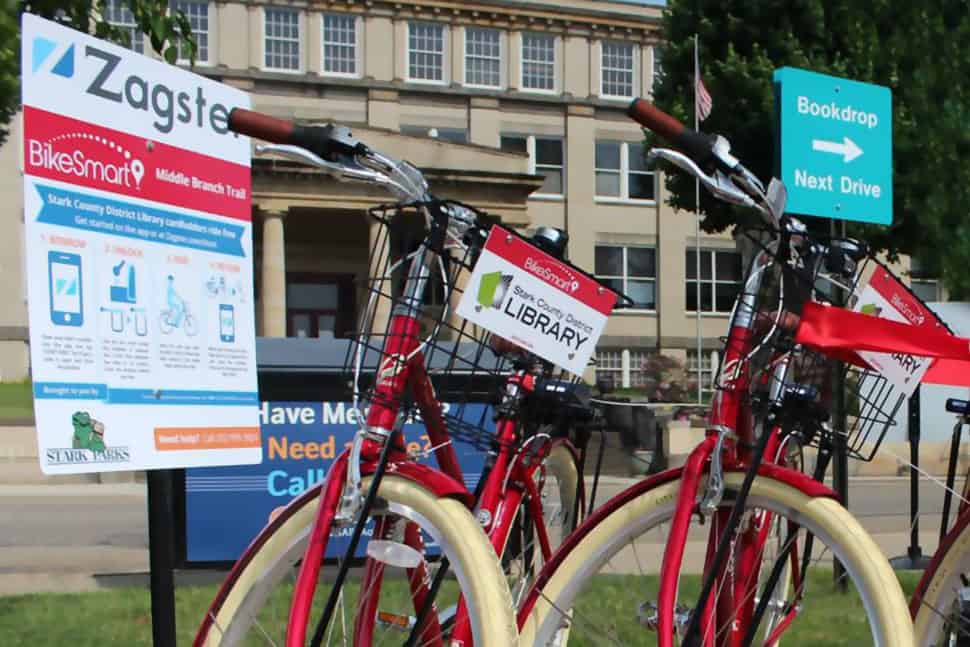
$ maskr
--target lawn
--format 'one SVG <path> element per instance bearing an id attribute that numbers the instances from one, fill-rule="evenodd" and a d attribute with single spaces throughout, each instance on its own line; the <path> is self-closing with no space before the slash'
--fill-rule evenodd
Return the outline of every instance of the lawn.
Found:
<path id="1" fill-rule="evenodd" d="M 6 382 L 0 383 L 0 420 L 23 419 L 28 419 L 33 417 L 32 385 L 30 381 Z"/>
<path id="2" fill-rule="evenodd" d="M 115 646 L 134 647 L 151 645 L 150 606 L 149 593 L 143 589 L 115 589 L 100 592 L 77 594 L 43 594 L 0 598 L 0 634 L 4 647 L 70 645 L 74 647 L 94 647 Z M 811 587 L 814 591 L 811 606 L 796 623 L 799 634 L 797 639 L 790 636 L 783 641 L 786 647 L 794 645 L 866 645 L 861 609 L 856 597 L 843 595 L 832 590 L 830 569 L 819 569 L 813 573 Z M 630 588 L 629 576 L 608 576 L 600 576 L 593 588 L 585 596 L 583 613 L 600 619 L 609 618 L 609 632 L 621 637 L 623 644 L 653 644 L 653 635 L 639 627 L 626 609 Z M 178 645 L 189 645 L 200 618 L 216 590 L 215 586 L 181 587 L 177 593 Z M 917 573 L 902 573 L 900 578 L 907 596 L 917 584 Z M 688 596 L 699 588 L 698 577 L 683 579 L 682 589 Z M 570 637 L 569 646 L 602 644 L 601 640 L 585 641 L 575 632 Z M 284 618 L 288 595 L 281 595 L 273 616 Z M 265 642 L 255 638 L 251 644 L 261 645 Z"/>

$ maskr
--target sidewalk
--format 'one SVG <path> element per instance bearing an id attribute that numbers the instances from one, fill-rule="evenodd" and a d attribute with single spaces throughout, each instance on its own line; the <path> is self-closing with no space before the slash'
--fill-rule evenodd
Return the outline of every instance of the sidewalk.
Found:
<path id="1" fill-rule="evenodd" d="M 117 483 L 113 484 L 0 485 L 0 596 L 39 592 L 70 592 L 94 590 L 108 586 L 133 585 L 147 587 L 148 558 L 146 488 L 142 483 Z M 907 512 L 908 480 L 900 478 L 860 478 L 853 481 L 855 488 L 850 493 L 850 507 L 887 556 L 905 554 L 909 539 Z M 936 548 L 941 496 L 934 484 L 923 480 L 924 515 L 921 521 L 921 542 L 924 552 L 931 553 Z M 637 544 L 637 553 L 646 571 L 651 572 L 659 568 L 665 538 L 660 530 L 651 533 Z M 602 477 L 597 500 L 601 502 L 631 484 L 634 478 Z M 690 570 L 700 571 L 705 544 L 701 534 L 688 543 L 685 563 Z M 178 581 L 219 581 L 221 574 L 205 573 L 181 573 Z M 632 569 L 636 565 L 630 553 L 614 560 L 614 568 L 621 570 Z"/>

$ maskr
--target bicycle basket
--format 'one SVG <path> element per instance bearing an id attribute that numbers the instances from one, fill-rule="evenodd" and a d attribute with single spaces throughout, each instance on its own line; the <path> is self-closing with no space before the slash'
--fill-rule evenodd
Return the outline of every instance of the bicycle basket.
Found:
<path id="1" fill-rule="evenodd" d="M 461 235 L 443 229 L 448 218 L 428 216 L 449 203 L 434 203 L 427 205 L 388 205 L 371 209 L 371 243 L 368 280 L 360 289 L 364 304 L 345 359 L 345 373 L 350 376 L 355 408 L 361 413 L 377 400 L 407 416 L 420 415 L 421 395 L 413 391 L 426 370 L 436 400 L 441 403 L 444 421 L 450 437 L 483 450 L 495 446 L 492 406 L 499 401 L 503 386 L 514 371 L 526 367 L 565 396 L 582 380 L 525 353 L 512 344 L 457 316 L 456 309 L 490 227 L 487 216 L 476 212 L 479 224 Z M 392 398 L 375 388 L 378 381 L 404 368 L 407 364 L 409 377 L 418 379 Z M 423 274 L 417 262 L 426 268 L 422 282 L 413 280 Z M 404 354 L 392 352 L 403 345 L 408 349 Z"/>
<path id="2" fill-rule="evenodd" d="M 848 455 L 859 460 L 870 461 L 889 429 L 896 424 L 896 417 L 906 395 L 887 378 L 869 367 L 842 363 L 819 352 L 797 346 L 794 340 L 800 306 L 809 300 L 836 305 L 854 305 L 860 291 L 877 268 L 885 267 L 875 259 L 869 256 L 841 271 L 831 271 L 824 252 L 810 252 L 797 259 L 779 259 L 763 246 L 755 260 L 760 276 L 742 288 L 731 324 L 753 320 L 754 342 L 746 355 L 753 400 L 766 404 L 788 389 L 805 386 L 814 396 L 816 407 L 832 413 L 836 408 L 836 388 L 842 387 L 846 414 L 845 421 L 833 420 L 830 427 L 837 433 L 844 435 Z M 809 444 L 817 446 L 833 439 L 816 433 L 807 437 Z M 723 376 L 723 365 L 716 384 L 720 388 L 730 388 L 732 375 Z"/>

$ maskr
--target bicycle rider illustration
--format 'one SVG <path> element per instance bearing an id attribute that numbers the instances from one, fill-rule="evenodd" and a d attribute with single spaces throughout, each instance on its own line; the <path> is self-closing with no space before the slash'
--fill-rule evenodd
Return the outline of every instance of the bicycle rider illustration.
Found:
<path id="1" fill-rule="evenodd" d="M 160 329 L 163 334 L 169 334 L 173 329 L 181 327 L 187 336 L 194 336 L 197 332 L 195 319 L 189 310 L 188 303 L 179 294 L 175 287 L 175 279 L 173 275 L 167 275 L 166 297 L 167 309 L 160 311 Z"/>

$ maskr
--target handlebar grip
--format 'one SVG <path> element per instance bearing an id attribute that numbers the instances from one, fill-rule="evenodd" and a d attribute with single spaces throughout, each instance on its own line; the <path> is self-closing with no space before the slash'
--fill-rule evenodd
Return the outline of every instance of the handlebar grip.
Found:
<path id="1" fill-rule="evenodd" d="M 661 110 L 645 99 L 639 98 L 632 100 L 626 114 L 649 130 L 662 137 L 674 147 L 687 155 L 703 168 L 707 166 L 714 160 L 713 149 L 717 137 L 687 128 L 677 119 Z"/>
<path id="2" fill-rule="evenodd" d="M 279 144 L 296 144 L 294 137 L 297 125 L 292 122 L 242 108 L 233 108 L 229 114 L 228 127 L 230 131 Z"/>
<path id="3" fill-rule="evenodd" d="M 970 401 L 953 398 L 947 399 L 945 407 L 947 412 L 963 415 L 970 415 Z"/>
<path id="4" fill-rule="evenodd" d="M 628 116 L 649 130 L 659 135 L 672 144 L 677 143 L 686 128 L 679 120 L 664 112 L 647 100 L 640 98 L 636 98 L 630 104 L 627 111 Z"/>
<path id="5" fill-rule="evenodd" d="M 348 128 L 330 124 L 323 126 L 298 124 L 293 122 L 246 109 L 234 108 L 229 115 L 228 126 L 231 131 L 278 144 L 288 144 L 303 148 L 329 161 L 345 161 L 356 154 L 366 154 L 368 150 L 366 146 L 354 140 Z"/>

